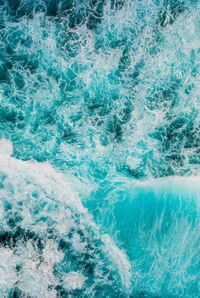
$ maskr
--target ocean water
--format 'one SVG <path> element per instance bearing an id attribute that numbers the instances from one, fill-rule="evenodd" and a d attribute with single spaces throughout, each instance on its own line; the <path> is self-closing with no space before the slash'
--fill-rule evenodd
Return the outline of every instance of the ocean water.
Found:
<path id="1" fill-rule="evenodd" d="M 200 298 L 200 66 L 200 2 L 196 0 L 0 0 L 0 251 L 0 298 L 66 298 L 70 297 L 101 298 Z"/>

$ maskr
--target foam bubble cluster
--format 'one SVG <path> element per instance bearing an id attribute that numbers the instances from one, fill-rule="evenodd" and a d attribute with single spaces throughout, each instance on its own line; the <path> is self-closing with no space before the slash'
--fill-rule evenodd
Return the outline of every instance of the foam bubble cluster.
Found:
<path id="1" fill-rule="evenodd" d="M 177 174 L 181 175 L 196 173 L 199 162 L 199 124 L 198 95 L 199 75 L 198 21 L 199 6 L 188 1 L 154 1 L 150 2 L 130 1 L 45 1 L 1 1 L 1 63 L 0 70 L 1 100 L 1 136 L 11 139 L 14 145 L 14 154 L 17 158 L 43 161 L 47 160 L 60 168 L 69 170 L 76 175 L 86 176 L 85 170 L 93 180 L 97 175 L 101 178 L 108 174 L 108 164 L 110 171 L 118 171 L 133 177 L 153 177 Z"/>
<path id="2" fill-rule="evenodd" d="M 91 217 L 84 208 L 75 192 L 70 190 L 69 185 L 61 175 L 53 170 L 49 165 L 20 161 L 14 158 L 0 154 L 0 164 L 1 168 L 0 177 L 1 186 L 0 191 L 1 222 L 0 227 L 0 273 L 2 277 L 0 283 L 0 292 L 2 297 L 35 297 L 61 297 L 79 295 L 95 296 L 108 295 L 121 295 L 126 298 L 125 294 L 128 289 L 121 271 L 121 267 L 128 262 L 122 255 L 115 261 L 115 243 L 110 250 L 107 244 Z M 129 274 L 128 267 L 123 274 Z M 109 250 L 113 258 L 107 253 Z"/>

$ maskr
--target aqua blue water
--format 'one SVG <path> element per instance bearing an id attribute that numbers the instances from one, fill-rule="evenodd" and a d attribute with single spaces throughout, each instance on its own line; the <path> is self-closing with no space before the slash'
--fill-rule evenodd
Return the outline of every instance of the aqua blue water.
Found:
<path id="1" fill-rule="evenodd" d="M 157 298 L 200 297 L 200 103 L 200 4 L 198 0 L 29 0 L 0 0 L 0 231 L 0 297 L 52 298 L 56 297 Z"/>

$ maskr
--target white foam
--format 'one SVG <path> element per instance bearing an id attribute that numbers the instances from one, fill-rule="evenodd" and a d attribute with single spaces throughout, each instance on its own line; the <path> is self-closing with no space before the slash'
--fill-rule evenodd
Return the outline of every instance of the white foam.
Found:
<path id="1" fill-rule="evenodd" d="M 63 287 L 67 290 L 71 290 L 80 289 L 82 288 L 84 284 L 86 279 L 84 275 L 82 273 L 78 272 L 70 272 L 65 275 L 63 283 Z"/>
<path id="2" fill-rule="evenodd" d="M 17 200 L 24 200 L 24 206 L 22 211 L 23 219 L 21 226 L 26 228 L 31 226 L 34 231 L 39 232 L 45 231 L 47 227 L 45 222 L 37 221 L 31 214 L 32 204 L 36 204 L 40 203 L 41 198 L 48 202 L 50 200 L 61 203 L 58 211 L 49 209 L 42 210 L 40 215 L 49 216 L 57 223 L 55 227 L 61 234 L 65 235 L 68 229 L 72 227 L 75 223 L 72 217 L 73 212 L 80 215 L 80 220 L 81 226 L 89 226 L 97 233 L 104 244 L 103 252 L 107 255 L 110 260 L 119 273 L 122 281 L 126 289 L 129 289 L 131 280 L 130 264 L 124 252 L 118 248 L 108 235 L 101 237 L 98 228 L 87 211 L 84 207 L 76 191 L 76 185 L 73 179 L 69 174 L 65 176 L 55 170 L 47 163 L 40 163 L 32 161 L 22 161 L 8 155 L 4 151 L 0 151 L 0 169 L 6 174 L 8 183 L 11 181 L 15 192 L 11 200 L 14 205 Z M 55 283 L 51 270 L 53 263 L 57 262 L 63 257 L 56 248 L 55 242 L 47 242 L 43 253 L 44 261 L 37 269 L 37 262 L 32 254 L 34 254 L 34 248 L 31 243 L 27 243 L 24 247 L 20 242 L 17 252 L 21 261 L 24 255 L 24 268 L 20 280 L 19 288 L 27 293 L 35 293 L 36 297 L 40 292 L 44 297 L 48 297 L 48 287 L 49 283 Z M 64 277 L 63 285 L 66 289 L 71 290 L 82 288 L 85 282 L 85 278 L 81 273 L 75 272 L 71 272 Z M 73 245 L 74 249 L 84 251 L 85 243 L 80 242 L 76 234 L 73 238 Z M 38 190 L 39 196 L 30 200 L 29 194 Z M 5 189 L 0 190 L 9 197 L 9 193 L 7 193 L 9 184 L 5 186 Z M 35 285 L 39 283 L 41 285 L 36 290 Z M 1 142 L 6 144 L 7 141 L 1 140 Z"/>
<path id="3" fill-rule="evenodd" d="M 6 139 L 0 139 L 0 154 L 11 156 L 13 152 L 13 147 L 12 142 Z"/>
<path id="4" fill-rule="evenodd" d="M 10 249 L 1 247 L 0 250 L 0 288 L 3 289 L 7 287 L 12 287 L 15 283 L 17 280 L 17 271 L 16 273 L 17 258 Z"/>
<path id="5" fill-rule="evenodd" d="M 110 237 L 109 235 L 104 235 L 103 234 L 102 239 L 105 244 L 106 249 L 107 253 L 114 264 L 115 264 L 119 271 L 120 276 L 122 280 L 123 284 L 127 290 L 129 290 L 131 285 L 131 265 L 129 261 L 127 256 L 123 250 L 118 248 L 114 242 Z"/>
<path id="6" fill-rule="evenodd" d="M 72 191 L 69 185 L 73 182 L 73 178 L 69 175 L 66 177 L 52 168 L 47 162 L 43 163 L 39 163 L 34 161 L 25 161 L 19 160 L 10 156 L 12 152 L 12 143 L 4 139 L 0 139 L 0 145 L 2 145 L 0 152 L 0 168 L 6 172 L 10 180 L 19 184 L 26 180 L 31 180 L 32 184 L 36 184 L 44 189 L 48 196 L 52 197 L 52 193 L 55 200 L 56 200 L 66 204 L 73 209 L 77 209 L 77 211 L 81 213 L 85 213 L 86 211 L 81 202 L 80 199 L 76 193 Z"/>

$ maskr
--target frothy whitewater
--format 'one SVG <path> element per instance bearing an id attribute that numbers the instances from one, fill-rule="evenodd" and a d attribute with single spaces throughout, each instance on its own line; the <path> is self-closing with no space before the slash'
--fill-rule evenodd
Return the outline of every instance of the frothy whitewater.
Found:
<path id="1" fill-rule="evenodd" d="M 200 294 L 200 92 L 200 4 L 198 0 L 107 0 L 0 0 L 0 225 L 0 298 L 66 298 L 70 297 L 119 298 L 197 298 Z"/>

